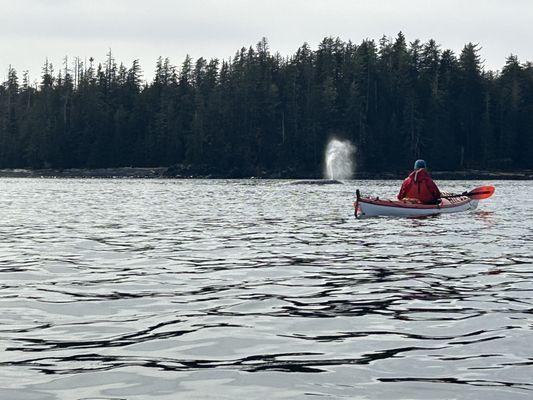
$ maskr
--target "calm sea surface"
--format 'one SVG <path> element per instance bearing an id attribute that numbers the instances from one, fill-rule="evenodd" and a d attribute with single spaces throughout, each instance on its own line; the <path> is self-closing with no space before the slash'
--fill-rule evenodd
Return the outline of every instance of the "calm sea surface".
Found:
<path id="1" fill-rule="evenodd" d="M 355 190 L 389 197 L 397 192 L 400 181 L 352 181 L 342 185 L 291 185 L 278 181 L 0 179 L 0 399 L 302 399 L 532 399 L 533 391 L 533 182 L 494 182 L 472 181 L 439 182 L 441 189 L 460 192 L 489 183 L 497 187 L 495 196 L 481 203 L 477 211 L 419 219 L 354 219 L 352 203 Z"/>

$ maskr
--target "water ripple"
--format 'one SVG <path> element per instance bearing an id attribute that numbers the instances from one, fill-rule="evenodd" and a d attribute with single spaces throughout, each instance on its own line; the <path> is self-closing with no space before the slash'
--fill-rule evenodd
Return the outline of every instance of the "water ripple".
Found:
<path id="1" fill-rule="evenodd" d="M 274 181 L 56 180 L 2 179 L 0 219 L 0 349 L 0 398 L 56 399 L 297 398 L 315 396 L 330 398 L 421 399 L 508 399 L 531 398 L 533 387 L 533 210 L 527 206 L 532 182 L 494 182 L 498 193 L 475 212 L 422 219 L 353 219 L 351 204 L 356 187 L 383 197 L 395 192 L 399 182 L 385 181 L 348 182 L 344 185 L 286 185 Z M 447 190 L 460 192 L 481 184 L 477 182 L 440 182 Z"/>

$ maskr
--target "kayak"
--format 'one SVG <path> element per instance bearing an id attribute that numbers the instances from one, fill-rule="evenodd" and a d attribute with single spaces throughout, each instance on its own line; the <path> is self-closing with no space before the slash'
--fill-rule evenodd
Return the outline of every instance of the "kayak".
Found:
<path id="1" fill-rule="evenodd" d="M 468 196 L 458 196 L 439 199 L 438 204 L 422 204 L 415 200 L 384 200 L 377 197 L 361 197 L 357 190 L 357 199 L 354 205 L 356 218 L 360 218 L 380 216 L 411 217 L 416 217 L 434 215 L 444 213 L 450 213 L 461 212 L 476 209 L 479 201 Z"/>

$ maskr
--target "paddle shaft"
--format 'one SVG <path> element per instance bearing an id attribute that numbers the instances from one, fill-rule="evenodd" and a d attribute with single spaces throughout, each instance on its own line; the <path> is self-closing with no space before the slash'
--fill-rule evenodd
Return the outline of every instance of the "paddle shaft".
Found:
<path id="1" fill-rule="evenodd" d="M 464 197 L 469 197 L 469 193 L 465 192 L 461 194 L 453 194 L 449 195 L 441 196 L 441 198 L 445 198 Z M 474 194 L 479 195 L 487 195 L 492 193 L 489 191 L 485 191 L 483 192 L 477 192 Z"/>

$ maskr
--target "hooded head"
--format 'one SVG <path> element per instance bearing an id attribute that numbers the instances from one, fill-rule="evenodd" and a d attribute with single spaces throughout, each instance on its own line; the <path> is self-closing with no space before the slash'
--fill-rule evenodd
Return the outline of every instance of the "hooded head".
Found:
<path id="1" fill-rule="evenodd" d="M 426 166 L 426 162 L 424 160 L 420 159 L 416 161 L 414 165 L 414 169 L 417 170 L 423 168 L 427 168 Z"/>

